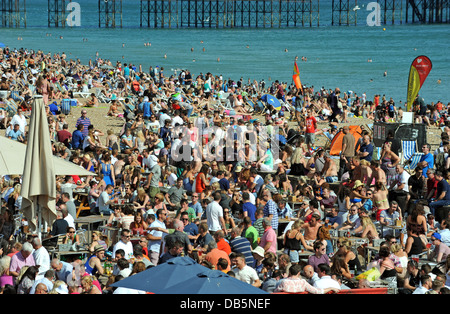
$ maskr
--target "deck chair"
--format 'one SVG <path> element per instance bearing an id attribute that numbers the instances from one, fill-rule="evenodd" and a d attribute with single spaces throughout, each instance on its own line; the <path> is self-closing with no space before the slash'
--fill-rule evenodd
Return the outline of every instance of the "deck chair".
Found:
<path id="1" fill-rule="evenodd" d="M 112 101 L 108 98 L 102 93 L 100 88 L 96 88 L 96 92 L 95 94 L 98 99 L 101 103 L 108 103 Z"/>
<path id="2" fill-rule="evenodd" d="M 406 163 L 404 162 L 410 160 L 414 154 L 417 150 L 417 141 L 405 141 L 401 140 L 401 150 L 402 148 L 401 155 L 401 164 L 402 164 Z"/>
<path id="3" fill-rule="evenodd" d="M 404 168 L 404 169 L 408 171 L 408 173 L 416 168 L 421 159 L 424 154 L 425 153 L 419 152 L 415 152 L 411 158 L 406 162 L 410 164 L 405 165 Z"/>
<path id="4" fill-rule="evenodd" d="M 372 159 L 375 160 L 379 160 L 381 159 L 381 155 L 382 147 L 375 147 L 373 154 L 373 155 Z"/>
<path id="5" fill-rule="evenodd" d="M 19 91 L 11 91 L 10 93 L 10 97 L 15 101 L 16 101 L 20 102 L 24 100 L 25 99 L 21 96 L 20 95 Z"/>
<path id="6" fill-rule="evenodd" d="M 64 93 L 67 91 L 65 88 L 60 85 L 60 83 L 56 83 L 54 84 L 56 88 L 57 88 L 59 92 Z"/>
<path id="7" fill-rule="evenodd" d="M 401 164 L 404 165 L 404 169 L 408 171 L 408 173 L 416 168 L 417 164 L 419 163 L 421 158 L 424 154 L 421 152 L 417 152 L 417 141 L 403 141 L 402 139 L 401 144 L 402 149 L 401 158 Z"/>
<path id="8" fill-rule="evenodd" d="M 8 113 L 10 117 L 12 117 L 17 113 L 17 109 L 18 107 L 16 103 L 14 101 L 8 100 L 5 99 L 4 101 L 7 107 L 6 110 Z"/>

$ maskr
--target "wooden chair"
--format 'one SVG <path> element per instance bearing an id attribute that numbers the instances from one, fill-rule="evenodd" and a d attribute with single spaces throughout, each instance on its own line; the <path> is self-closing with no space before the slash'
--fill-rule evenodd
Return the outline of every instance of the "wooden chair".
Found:
<path id="1" fill-rule="evenodd" d="M 87 194 L 85 195 L 80 195 L 81 197 L 80 204 L 77 210 L 76 217 L 78 218 L 81 212 L 82 211 L 86 211 L 86 210 L 90 211 L 91 209 L 88 202 L 88 198 Z"/>

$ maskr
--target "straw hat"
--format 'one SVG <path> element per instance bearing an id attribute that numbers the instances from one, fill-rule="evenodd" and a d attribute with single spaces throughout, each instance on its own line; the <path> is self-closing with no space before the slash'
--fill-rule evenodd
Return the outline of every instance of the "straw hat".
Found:
<path id="1" fill-rule="evenodd" d="M 360 180 L 356 180 L 354 185 L 353 188 L 354 189 L 358 188 L 360 186 L 364 186 L 364 185 Z"/>
<path id="2" fill-rule="evenodd" d="M 105 248 L 101 245 L 97 244 L 99 245 L 95 245 L 94 249 L 94 253 L 100 252 L 101 251 L 105 251 Z"/>

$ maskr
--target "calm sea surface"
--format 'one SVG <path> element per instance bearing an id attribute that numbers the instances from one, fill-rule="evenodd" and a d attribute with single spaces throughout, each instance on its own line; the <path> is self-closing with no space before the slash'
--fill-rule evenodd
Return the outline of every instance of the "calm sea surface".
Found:
<path id="1" fill-rule="evenodd" d="M 370 27 L 365 25 L 365 18 L 369 12 L 362 8 L 358 13 L 358 26 L 331 26 L 331 0 L 320 1 L 320 26 L 312 27 L 275 29 L 140 29 L 139 0 L 124 1 L 123 16 L 123 28 L 109 29 L 98 29 L 97 1 L 81 0 L 81 27 L 47 28 L 47 0 L 35 0 L 27 3 L 27 28 L 14 29 L 0 28 L 0 41 L 11 47 L 41 49 L 47 52 L 66 52 L 71 58 L 80 58 L 85 64 L 98 53 L 102 58 L 142 65 L 145 71 L 150 66 L 163 66 L 167 76 L 171 69 L 186 68 L 195 74 L 209 72 L 236 80 L 243 78 L 269 81 L 277 79 L 291 83 L 294 58 L 299 57 L 300 76 L 303 84 L 329 88 L 339 87 L 344 91 L 351 90 L 360 94 L 365 91 L 369 99 L 376 94 L 383 94 L 397 101 L 406 100 L 408 74 L 411 63 L 416 56 L 425 55 L 431 59 L 433 68 L 420 92 L 427 102 L 450 102 L 448 94 L 450 90 L 450 24 L 421 25 L 403 24 Z M 300 60 L 302 56 L 307 57 L 307 63 Z M 149 41 L 152 47 L 144 46 Z"/>

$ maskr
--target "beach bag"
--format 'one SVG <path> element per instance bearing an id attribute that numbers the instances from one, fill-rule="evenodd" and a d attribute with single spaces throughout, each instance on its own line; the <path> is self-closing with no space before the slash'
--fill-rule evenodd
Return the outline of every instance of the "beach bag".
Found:
<path id="1" fill-rule="evenodd" d="M 362 273 L 355 278 L 358 280 L 365 279 L 371 282 L 374 281 L 375 281 L 380 278 L 381 274 L 378 268 L 376 267 L 372 267 L 372 268 L 363 273 Z"/>

